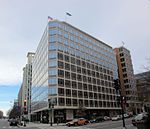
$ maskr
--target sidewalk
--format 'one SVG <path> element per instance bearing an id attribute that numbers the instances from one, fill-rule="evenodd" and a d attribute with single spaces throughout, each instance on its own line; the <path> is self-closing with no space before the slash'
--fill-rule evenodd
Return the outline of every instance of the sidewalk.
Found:
<path id="1" fill-rule="evenodd" d="M 61 129 L 59 128 L 64 129 L 66 129 L 65 123 L 61 123 L 57 125 L 58 124 L 53 124 L 53 126 L 50 125 L 50 124 L 36 123 L 30 122 L 26 124 L 26 127 L 37 127 L 41 129 Z"/>
<path id="2" fill-rule="evenodd" d="M 75 126 L 72 127 L 69 127 L 64 124 L 66 123 L 60 123 L 57 125 L 58 124 L 53 124 L 53 126 L 50 126 L 50 124 L 36 123 L 30 122 L 26 124 L 26 127 L 36 127 L 40 129 L 89 129 L 89 128 L 82 126 L 73 127 Z"/>

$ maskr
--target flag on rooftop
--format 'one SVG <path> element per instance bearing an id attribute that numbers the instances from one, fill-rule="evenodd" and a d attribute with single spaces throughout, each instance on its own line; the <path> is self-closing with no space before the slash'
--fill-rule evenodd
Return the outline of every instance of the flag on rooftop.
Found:
<path id="1" fill-rule="evenodd" d="M 71 16 L 72 16 L 70 13 L 66 12 L 66 15 Z"/>
<path id="2" fill-rule="evenodd" d="M 54 19 L 52 17 L 48 16 L 48 21 L 52 21 Z"/>

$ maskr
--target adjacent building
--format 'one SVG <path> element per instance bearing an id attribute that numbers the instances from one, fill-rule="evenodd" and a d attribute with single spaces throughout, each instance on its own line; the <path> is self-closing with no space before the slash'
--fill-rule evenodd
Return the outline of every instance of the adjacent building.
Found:
<path id="1" fill-rule="evenodd" d="M 31 107 L 31 94 L 32 78 L 32 63 L 34 56 L 35 53 L 29 52 L 28 51 L 27 58 L 27 63 L 23 69 L 23 81 L 20 89 L 18 95 L 18 100 L 19 106 L 21 109 L 21 114 L 25 116 L 26 118 L 30 119 Z"/>
<path id="2" fill-rule="evenodd" d="M 48 22 L 48 23 L 41 39 L 36 50 L 32 66 L 32 93 L 31 110 L 32 120 L 45 121 L 49 122 L 50 117 L 53 116 L 52 120 L 55 122 L 59 119 L 60 123 L 61 122 L 72 119 L 76 116 L 83 116 L 88 117 L 92 115 L 103 115 L 111 116 L 119 112 L 120 108 L 116 100 L 117 96 L 113 84 L 113 79 L 118 78 L 117 64 L 115 55 L 112 47 L 99 40 L 77 28 L 67 23 L 56 20 L 52 20 Z M 51 109 L 50 111 L 49 108 L 53 108 L 53 113 Z M 53 102 L 54 107 L 51 106 Z"/>
<path id="3" fill-rule="evenodd" d="M 116 48 L 114 49 L 116 56 L 118 67 L 118 72 L 120 81 L 121 91 L 121 95 L 124 96 L 125 96 L 126 100 L 126 111 L 128 112 L 132 111 L 133 113 L 137 113 L 141 111 L 141 105 L 139 101 L 138 100 L 137 90 L 136 85 L 136 81 L 134 75 L 133 67 L 131 58 L 130 51 L 124 47 L 122 46 L 118 48 Z"/>
<path id="4" fill-rule="evenodd" d="M 139 98 L 140 103 L 141 102 L 143 109 L 143 111 L 150 112 L 150 71 L 148 71 L 146 72 L 140 73 L 135 75 L 137 89 Z"/>
<path id="5" fill-rule="evenodd" d="M 0 111 L 0 119 L 3 118 L 3 113 L 4 112 Z"/>

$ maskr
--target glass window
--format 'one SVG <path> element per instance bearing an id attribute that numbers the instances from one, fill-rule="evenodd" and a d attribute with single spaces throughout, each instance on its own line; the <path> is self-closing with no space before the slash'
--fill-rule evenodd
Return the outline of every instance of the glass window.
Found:
<path id="1" fill-rule="evenodd" d="M 57 53 L 54 51 L 55 52 L 50 52 L 49 55 L 48 55 L 50 59 L 55 58 L 57 57 Z"/>
<path id="2" fill-rule="evenodd" d="M 55 78 L 49 78 L 49 81 L 48 79 L 49 84 L 57 84 L 57 79 Z"/>
<path id="3" fill-rule="evenodd" d="M 58 53 L 58 59 L 63 60 L 63 54 L 62 53 Z"/>
<path id="4" fill-rule="evenodd" d="M 49 93 L 50 95 L 54 95 L 57 94 L 57 87 L 50 87 L 49 89 Z"/>
<path id="5" fill-rule="evenodd" d="M 56 22 L 49 22 L 49 27 L 58 27 L 59 24 Z"/>
<path id="6" fill-rule="evenodd" d="M 49 42 L 51 42 L 52 43 L 57 41 L 57 39 L 55 35 L 54 36 L 50 36 L 49 38 Z"/>
<path id="7" fill-rule="evenodd" d="M 55 69 L 50 69 L 48 73 L 50 74 L 48 75 L 56 75 L 57 74 L 57 70 Z"/>
<path id="8" fill-rule="evenodd" d="M 50 35 L 54 35 L 58 33 L 58 30 L 54 29 L 55 30 L 49 30 L 49 33 Z"/>
<path id="9" fill-rule="evenodd" d="M 64 63 L 60 61 L 58 61 L 58 67 L 60 68 L 64 68 Z"/>
<path id="10" fill-rule="evenodd" d="M 64 71 L 62 70 L 58 70 L 58 76 L 63 77 L 64 77 Z"/>
<path id="11" fill-rule="evenodd" d="M 57 47 L 56 43 L 51 43 L 49 46 L 49 50 L 56 50 L 57 48 Z"/>
<path id="12" fill-rule="evenodd" d="M 56 67 L 57 65 L 57 61 L 56 60 L 52 60 L 50 61 L 49 62 L 49 67 Z"/>

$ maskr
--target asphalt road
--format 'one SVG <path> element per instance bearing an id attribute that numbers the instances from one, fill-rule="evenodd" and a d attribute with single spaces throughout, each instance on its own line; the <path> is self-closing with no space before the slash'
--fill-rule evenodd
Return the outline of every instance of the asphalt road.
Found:
<path id="1" fill-rule="evenodd" d="M 118 120 L 120 121 L 107 121 L 99 123 L 92 124 L 86 125 L 87 128 L 96 129 L 123 129 L 123 127 L 122 120 Z M 131 120 L 132 120 L 130 117 L 129 119 L 125 119 L 126 128 L 129 129 L 138 129 L 132 125 Z"/>
<path id="2" fill-rule="evenodd" d="M 13 126 L 9 126 L 9 121 L 8 123 L 7 119 L 0 119 L 0 129 L 12 129 L 10 128 L 14 129 L 12 128 L 17 129 L 15 128 L 24 129 L 22 128 L 31 129 L 38 129 L 40 128 L 32 127 L 25 127 Z"/>
<path id="3" fill-rule="evenodd" d="M 122 120 L 116 121 L 107 121 L 99 123 L 94 123 L 82 126 L 70 127 L 68 127 L 64 125 L 58 125 L 58 126 L 56 125 L 52 127 L 47 124 L 27 124 L 27 126 L 25 127 L 13 126 L 9 126 L 9 122 L 6 120 L 0 120 L 0 129 L 4 129 L 17 128 L 24 129 L 22 128 L 27 129 L 123 129 L 122 124 Z M 129 119 L 125 119 L 126 127 L 126 129 L 138 129 L 132 125 L 131 120 L 132 120 L 130 117 Z M 37 128 L 38 127 L 40 128 Z"/>

